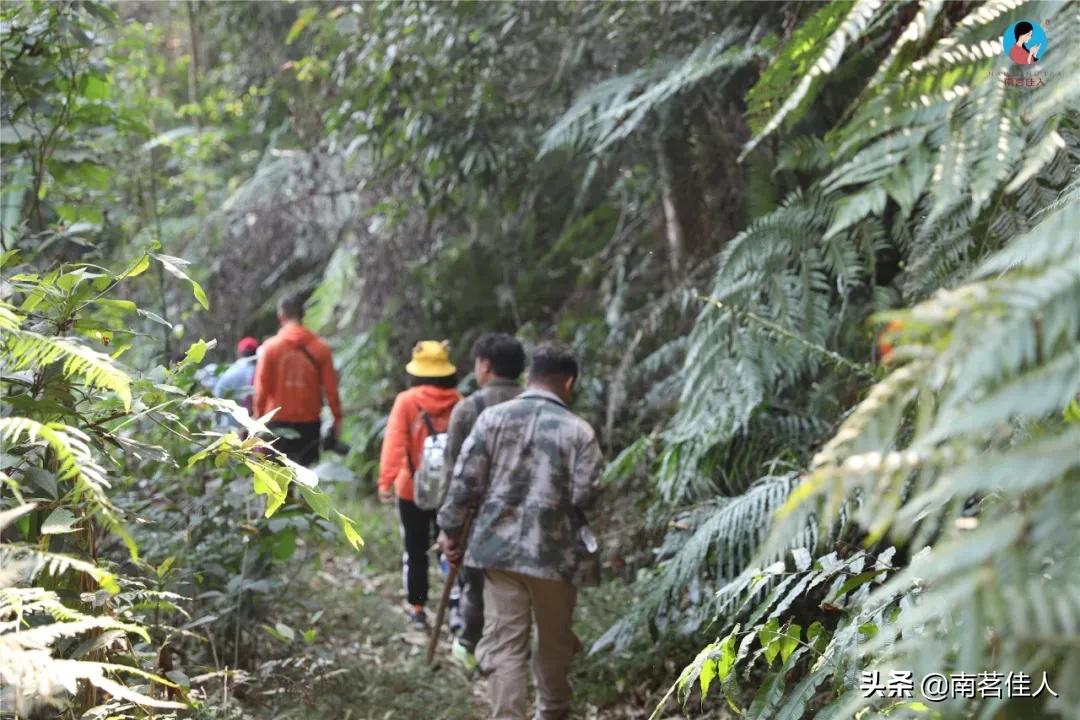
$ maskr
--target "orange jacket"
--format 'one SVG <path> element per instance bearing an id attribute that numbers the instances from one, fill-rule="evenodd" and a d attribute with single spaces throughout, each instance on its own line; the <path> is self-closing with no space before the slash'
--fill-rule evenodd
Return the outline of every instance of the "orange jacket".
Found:
<path id="1" fill-rule="evenodd" d="M 342 416 L 336 374 L 333 366 L 331 351 L 327 344 L 314 333 L 295 322 L 289 322 L 282 326 L 278 333 L 263 344 L 255 369 L 253 403 L 253 415 L 258 418 L 273 409 L 281 407 L 272 420 L 291 422 L 310 422 L 319 420 L 324 397 L 333 414 L 335 427 L 340 427 Z"/>
<path id="2" fill-rule="evenodd" d="M 420 415 L 421 409 L 427 412 L 437 432 L 445 432 L 448 426 L 451 410 L 461 397 L 457 390 L 427 385 L 420 385 L 399 393 L 391 410 L 385 432 L 380 456 L 379 489 L 385 491 L 393 486 L 398 497 L 410 501 L 414 498 L 412 475 L 406 455 L 407 451 L 414 467 L 418 468 L 424 439 L 428 436 L 427 427 Z"/>

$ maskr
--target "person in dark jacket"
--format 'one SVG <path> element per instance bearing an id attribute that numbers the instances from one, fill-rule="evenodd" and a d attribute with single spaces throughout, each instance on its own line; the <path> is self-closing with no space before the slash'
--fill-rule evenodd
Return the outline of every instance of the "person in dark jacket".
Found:
<path id="1" fill-rule="evenodd" d="M 522 344 L 513 336 L 503 333 L 485 333 L 473 345 L 474 375 L 479 389 L 465 400 L 457 404 L 451 414 L 443 470 L 444 474 L 443 489 L 448 488 L 462 445 L 472 429 L 478 417 L 485 409 L 517 397 L 522 391 L 520 377 L 525 367 L 525 353 Z M 451 617 L 451 629 L 460 624 L 461 629 L 452 646 L 452 654 L 469 672 L 476 667 L 475 648 L 482 634 L 484 619 L 483 592 L 483 570 L 464 566 L 458 576 L 460 584 L 459 607 L 460 620 L 456 622 Z"/>

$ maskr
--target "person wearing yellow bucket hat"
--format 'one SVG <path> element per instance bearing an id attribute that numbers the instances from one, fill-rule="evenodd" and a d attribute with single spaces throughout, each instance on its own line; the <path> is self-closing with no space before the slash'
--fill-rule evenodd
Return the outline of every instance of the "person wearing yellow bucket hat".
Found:
<path id="1" fill-rule="evenodd" d="M 424 607 L 428 598 L 428 553 L 437 532 L 435 522 L 436 508 L 428 509 L 417 505 L 413 477 L 424 462 L 425 439 L 445 434 L 452 409 L 462 399 L 457 390 L 457 372 L 449 357 L 449 345 L 447 341 L 424 340 L 413 346 L 411 361 L 405 367 L 411 386 L 397 395 L 389 416 L 381 449 L 378 487 L 380 500 L 387 503 L 393 502 L 396 496 L 404 543 L 403 570 L 409 615 L 416 629 L 426 628 L 427 622 Z"/>

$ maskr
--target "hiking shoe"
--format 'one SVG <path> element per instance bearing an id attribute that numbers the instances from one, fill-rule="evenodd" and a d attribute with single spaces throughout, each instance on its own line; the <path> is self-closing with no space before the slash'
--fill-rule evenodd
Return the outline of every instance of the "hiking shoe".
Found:
<path id="1" fill-rule="evenodd" d="M 426 631 L 429 627 L 425 609 L 422 605 L 407 606 L 406 611 L 409 619 L 414 629 L 421 631 Z"/>
<path id="2" fill-rule="evenodd" d="M 470 650 L 457 638 L 455 638 L 451 647 L 451 656 L 461 664 L 466 672 L 470 674 L 477 668 L 478 662 L 474 653 Z"/>

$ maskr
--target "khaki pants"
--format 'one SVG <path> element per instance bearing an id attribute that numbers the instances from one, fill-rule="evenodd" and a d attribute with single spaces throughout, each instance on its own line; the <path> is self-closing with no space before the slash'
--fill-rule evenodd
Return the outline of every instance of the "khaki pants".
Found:
<path id="1" fill-rule="evenodd" d="M 526 720 L 528 699 L 528 666 L 532 623 L 536 624 L 538 642 L 532 665 L 537 691 L 537 720 L 561 720 L 570 716 L 571 704 L 570 663 L 581 644 L 571 629 L 573 610 L 576 602 L 577 588 L 566 582 L 536 578 L 512 572 L 489 570 L 485 572 L 484 592 L 485 616 L 483 636 L 476 650 L 480 666 L 489 672 L 489 694 L 493 720 Z"/>

